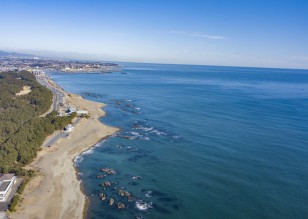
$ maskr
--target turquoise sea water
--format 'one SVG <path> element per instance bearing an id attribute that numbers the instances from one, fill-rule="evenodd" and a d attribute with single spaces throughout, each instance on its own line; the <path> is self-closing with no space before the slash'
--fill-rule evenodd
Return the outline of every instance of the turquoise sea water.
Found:
<path id="1" fill-rule="evenodd" d="M 272 69 L 201 66 L 124 63 L 123 73 L 103 74 L 78 74 L 50 73 L 54 80 L 67 91 L 83 95 L 87 99 L 106 103 L 107 116 L 101 119 L 103 123 L 121 128 L 120 132 L 97 145 L 77 158 L 76 163 L 84 189 L 91 202 L 88 213 L 88 218 L 227 218 L 308 218 L 308 70 Z M 107 200 L 112 196 L 116 202 L 123 202 L 128 208 L 118 210 L 116 206 L 109 207 L 107 201 L 101 201 L 98 194 L 102 192 L 107 195 Z M 99 170 L 106 167 L 115 169 L 118 174 L 99 179 L 95 176 L 104 174 Z M 119 187 L 133 194 L 133 202 L 128 202 L 126 198 L 116 194 Z M 108 179 L 113 185 L 105 190 L 100 184 Z M 139 175 L 142 179 L 132 179 Z"/>

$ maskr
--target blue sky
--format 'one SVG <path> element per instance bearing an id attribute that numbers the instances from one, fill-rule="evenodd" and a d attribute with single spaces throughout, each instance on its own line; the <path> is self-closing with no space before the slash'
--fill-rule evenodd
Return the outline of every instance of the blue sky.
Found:
<path id="1" fill-rule="evenodd" d="M 0 49 L 9 50 L 17 50 L 38 49 L 43 53 L 48 51 L 58 55 L 90 59 L 144 62 L 245 66 L 303 68 L 308 69 L 308 0 L 205 0 L 201 1 L 195 0 L 105 0 L 71 1 L 65 0 L 15 1 L 1 1 L 0 8 Z"/>

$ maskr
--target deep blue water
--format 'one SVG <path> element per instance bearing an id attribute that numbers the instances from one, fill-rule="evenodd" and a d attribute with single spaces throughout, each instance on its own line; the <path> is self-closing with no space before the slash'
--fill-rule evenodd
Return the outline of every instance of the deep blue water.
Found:
<path id="1" fill-rule="evenodd" d="M 85 191 L 91 202 L 88 213 L 88 218 L 203 218 L 274 218 L 308 218 L 308 70 L 302 70 L 224 67 L 124 63 L 123 73 L 104 74 L 77 74 L 51 73 L 53 79 L 67 91 L 80 94 L 88 99 L 106 103 L 105 111 L 108 115 L 100 120 L 109 125 L 119 127 L 121 131 L 80 156 L 76 162 Z M 128 208 L 119 210 L 115 206 L 109 207 L 107 201 L 101 201 L 98 194 L 102 192 L 107 194 L 107 200 L 112 197 L 118 202 L 123 202 Z M 99 170 L 105 167 L 114 168 L 118 174 L 99 179 L 95 176 L 104 174 Z M 117 194 L 117 189 L 121 188 L 133 194 L 134 201 L 130 202 Z M 108 179 L 113 185 L 105 190 L 100 184 Z M 145 210 L 137 209 L 136 202 L 142 207 L 149 207 Z M 141 176 L 140 180 L 132 179 L 133 176 Z"/>

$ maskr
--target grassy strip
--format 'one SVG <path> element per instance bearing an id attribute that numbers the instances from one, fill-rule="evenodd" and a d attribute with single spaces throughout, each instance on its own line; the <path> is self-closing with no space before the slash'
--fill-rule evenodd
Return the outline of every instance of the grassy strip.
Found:
<path id="1" fill-rule="evenodd" d="M 20 196 L 17 194 L 16 194 L 11 201 L 10 205 L 9 206 L 9 211 L 14 212 L 17 205 L 20 200 Z"/>
<path id="2" fill-rule="evenodd" d="M 25 178 L 21 184 L 18 188 L 17 191 L 17 193 L 21 195 L 23 192 L 26 186 L 30 180 L 30 178 Z"/>

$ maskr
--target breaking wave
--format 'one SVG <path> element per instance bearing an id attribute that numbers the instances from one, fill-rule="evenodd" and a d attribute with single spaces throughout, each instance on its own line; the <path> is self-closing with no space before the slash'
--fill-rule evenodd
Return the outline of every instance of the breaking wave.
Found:
<path id="1" fill-rule="evenodd" d="M 153 205 L 152 202 L 147 203 L 147 202 L 142 201 L 144 200 L 138 200 L 136 203 L 136 208 L 142 211 L 144 211 L 148 209 L 153 208 L 152 205 Z"/>

